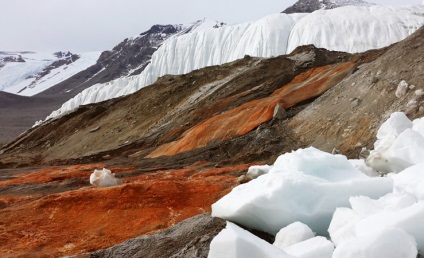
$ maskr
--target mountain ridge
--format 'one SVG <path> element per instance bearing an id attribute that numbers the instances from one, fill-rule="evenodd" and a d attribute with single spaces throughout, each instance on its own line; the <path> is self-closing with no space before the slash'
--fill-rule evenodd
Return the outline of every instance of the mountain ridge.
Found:
<path id="1" fill-rule="evenodd" d="M 296 3 L 282 11 L 282 13 L 290 14 L 293 13 L 310 13 L 319 10 L 327 10 L 337 8 L 344 6 L 370 6 L 374 5 L 374 4 L 361 0 L 300 0 L 296 2 Z"/>

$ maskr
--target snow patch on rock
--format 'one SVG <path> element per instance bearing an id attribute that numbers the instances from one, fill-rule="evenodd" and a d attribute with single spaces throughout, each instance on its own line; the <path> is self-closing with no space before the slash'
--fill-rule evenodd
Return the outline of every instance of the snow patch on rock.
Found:
<path id="1" fill-rule="evenodd" d="M 115 177 L 115 174 L 110 171 L 110 170 L 103 168 L 104 169 L 100 170 L 95 169 L 94 171 L 90 176 L 90 184 L 97 187 L 106 187 L 120 185 L 122 184 L 122 180 Z"/>

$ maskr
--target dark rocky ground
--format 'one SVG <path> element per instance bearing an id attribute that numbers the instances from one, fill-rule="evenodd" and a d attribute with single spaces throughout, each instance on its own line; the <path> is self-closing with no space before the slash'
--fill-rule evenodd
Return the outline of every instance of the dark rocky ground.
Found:
<path id="1" fill-rule="evenodd" d="M 77 258 L 81 258 L 88 257 L 92 258 L 109 257 L 134 257 L 157 258 L 162 257 L 173 258 L 177 258 L 181 257 L 190 258 L 207 257 L 210 243 L 215 236 L 225 227 L 225 221 L 218 218 L 213 218 L 208 214 L 202 214 L 183 221 L 168 229 L 160 232 L 156 234 L 143 236 L 128 240 L 116 246 L 106 249 L 97 251 L 90 254 L 86 254 L 75 256 Z"/>

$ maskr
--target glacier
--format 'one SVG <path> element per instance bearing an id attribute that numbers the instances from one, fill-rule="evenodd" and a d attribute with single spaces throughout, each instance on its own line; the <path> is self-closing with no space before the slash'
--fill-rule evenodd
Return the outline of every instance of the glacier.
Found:
<path id="1" fill-rule="evenodd" d="M 308 14 L 273 14 L 256 21 L 217 28 L 203 26 L 184 35 L 170 37 L 153 55 L 151 62 L 141 74 L 135 76 L 123 77 L 105 84 L 96 84 L 82 92 L 63 104 L 61 108 L 53 112 L 46 119 L 57 117 L 70 111 L 81 105 L 98 102 L 132 93 L 155 82 L 159 77 L 168 74 L 183 74 L 206 66 L 219 65 L 242 58 L 246 55 L 261 57 L 270 57 L 289 53 L 299 45 L 313 44 L 318 47 L 339 51 L 353 52 L 361 52 L 366 50 L 384 47 L 404 39 L 424 24 L 424 6 L 420 5 L 411 7 L 392 7 L 376 5 L 367 7 L 359 6 L 349 6 L 328 10 L 321 10 Z"/>

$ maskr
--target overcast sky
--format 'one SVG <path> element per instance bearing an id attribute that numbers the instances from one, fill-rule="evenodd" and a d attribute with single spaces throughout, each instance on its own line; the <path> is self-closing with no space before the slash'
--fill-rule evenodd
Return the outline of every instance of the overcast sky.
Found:
<path id="1" fill-rule="evenodd" d="M 68 50 L 76 52 L 91 51 L 100 51 L 110 49 L 127 37 L 134 36 L 148 29 L 155 24 L 169 24 L 190 23 L 205 17 L 232 24 L 259 19 L 267 14 L 278 13 L 293 4 L 297 0 L 0 0 L 0 50 L 22 50 L 45 51 Z M 375 3 L 392 5 L 419 4 L 424 0 L 368 0 Z"/>

